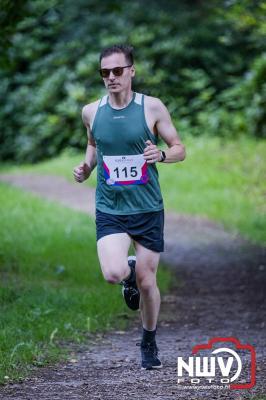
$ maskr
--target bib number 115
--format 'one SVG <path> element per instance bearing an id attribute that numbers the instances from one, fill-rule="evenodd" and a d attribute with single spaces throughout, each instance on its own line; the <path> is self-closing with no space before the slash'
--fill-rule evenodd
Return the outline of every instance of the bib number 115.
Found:
<path id="1" fill-rule="evenodd" d="M 126 166 L 124 168 L 120 168 L 120 169 L 117 167 L 113 170 L 115 174 L 117 179 L 123 178 L 127 178 L 129 177 L 134 178 L 138 175 L 137 168 L 136 166 L 130 166 L 132 167 Z"/>
<path id="2" fill-rule="evenodd" d="M 123 185 L 146 184 L 148 181 L 148 177 L 147 164 L 142 153 L 141 154 L 133 155 L 103 156 L 103 163 L 104 175 L 107 185 Z"/>

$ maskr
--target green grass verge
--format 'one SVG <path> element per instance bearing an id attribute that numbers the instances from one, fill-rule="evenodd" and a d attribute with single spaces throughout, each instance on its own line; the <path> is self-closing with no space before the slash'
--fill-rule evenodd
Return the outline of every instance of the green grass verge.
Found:
<path id="1" fill-rule="evenodd" d="M 69 181 L 73 182 L 73 168 L 81 162 L 84 158 L 84 153 L 78 153 L 75 151 L 70 149 L 63 152 L 56 158 L 45 161 L 35 164 L 30 164 L 14 165 L 10 163 L 4 163 L 0 164 L 0 173 L 33 173 L 45 175 L 49 175 L 62 176 L 69 180 Z M 96 187 L 96 167 L 90 178 L 86 183 L 87 184 L 93 187 Z"/>
<path id="2" fill-rule="evenodd" d="M 1 215 L 0 236 L 0 305 L 1 309 L 0 320 L 0 383 L 26 376 L 33 366 L 41 366 L 67 356 L 61 341 L 81 342 L 86 339 L 88 332 L 92 333 L 113 328 L 125 329 L 129 317 L 134 313 L 127 309 L 122 299 L 120 286 L 107 284 L 103 279 L 97 257 L 94 220 L 85 214 L 72 211 L 52 202 L 45 201 L 4 184 L 0 184 Z M 160 268 L 158 274 L 159 286 L 163 292 L 169 287 L 171 280 L 170 272 Z"/>
<path id="3" fill-rule="evenodd" d="M 188 156 L 184 162 L 170 165 L 159 165 L 160 179 L 163 194 L 165 199 L 166 209 L 171 209 L 184 214 L 200 215 L 222 223 L 226 229 L 239 232 L 251 240 L 259 242 L 266 242 L 266 211 L 265 198 L 266 190 L 265 186 L 266 166 L 265 160 L 266 154 L 266 141 L 258 141 L 244 137 L 236 141 L 224 140 L 217 138 L 203 137 L 196 138 L 187 137 L 185 141 Z"/>
<path id="4" fill-rule="evenodd" d="M 187 157 L 184 162 L 175 164 L 157 164 L 160 175 L 160 181 L 165 203 L 166 210 L 173 210 L 179 213 L 205 216 L 223 224 L 228 229 L 236 230 L 253 241 L 266 242 L 266 221 L 265 186 L 266 166 L 265 162 L 266 152 L 266 141 L 244 137 L 237 140 L 228 140 L 204 136 L 197 138 L 187 136 L 183 138 L 187 151 Z M 31 172 L 45 174 L 61 175 L 73 182 L 72 171 L 74 166 L 78 164 L 84 158 L 84 154 L 75 154 L 72 150 L 64 153 L 58 158 L 34 165 L 24 165 L 19 167 L 7 165 L 2 165 L 0 172 Z M 96 186 L 96 175 L 95 170 L 90 179 L 84 184 L 92 186 Z"/>

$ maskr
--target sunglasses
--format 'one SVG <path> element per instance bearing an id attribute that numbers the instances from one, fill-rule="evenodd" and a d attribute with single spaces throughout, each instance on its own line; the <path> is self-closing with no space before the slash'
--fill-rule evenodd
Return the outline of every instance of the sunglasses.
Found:
<path id="1" fill-rule="evenodd" d="M 110 69 L 104 68 L 99 70 L 100 74 L 103 78 L 108 78 L 111 72 L 112 72 L 114 76 L 121 76 L 123 73 L 124 68 L 127 68 L 133 66 L 131 65 L 127 65 L 129 66 L 117 67 Z"/>

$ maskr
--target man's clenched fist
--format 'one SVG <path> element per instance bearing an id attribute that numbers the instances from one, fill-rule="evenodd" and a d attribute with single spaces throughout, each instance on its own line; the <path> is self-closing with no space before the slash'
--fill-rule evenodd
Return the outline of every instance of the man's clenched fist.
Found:
<path id="1" fill-rule="evenodd" d="M 75 167 L 73 171 L 74 178 L 77 182 L 81 183 L 85 180 L 90 176 L 91 171 L 88 165 L 84 162 L 82 162 L 79 166 Z"/>

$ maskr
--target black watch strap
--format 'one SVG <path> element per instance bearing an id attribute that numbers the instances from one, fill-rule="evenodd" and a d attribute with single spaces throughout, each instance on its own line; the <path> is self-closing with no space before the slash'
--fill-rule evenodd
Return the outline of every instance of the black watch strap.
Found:
<path id="1" fill-rule="evenodd" d="M 160 162 L 164 162 L 164 161 L 166 157 L 166 155 L 164 151 L 162 149 L 161 152 L 161 157 Z"/>

